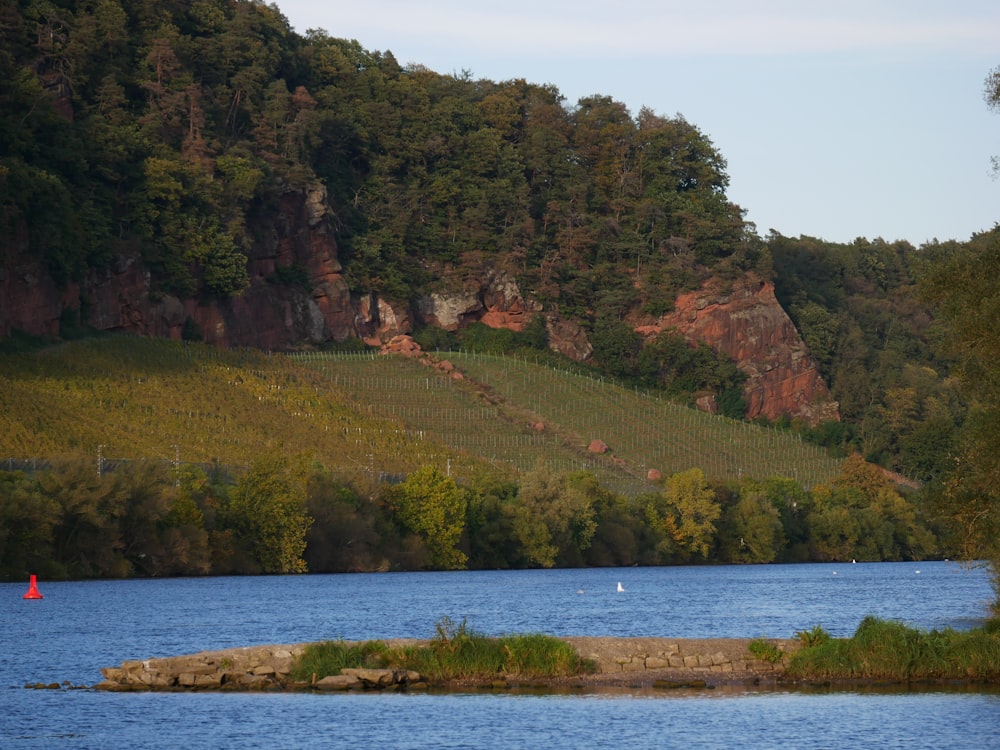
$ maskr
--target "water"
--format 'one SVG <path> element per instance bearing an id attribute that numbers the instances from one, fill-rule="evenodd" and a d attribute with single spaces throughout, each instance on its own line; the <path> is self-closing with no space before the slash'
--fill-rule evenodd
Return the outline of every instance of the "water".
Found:
<path id="1" fill-rule="evenodd" d="M 786 637 L 820 623 L 834 635 L 849 635 L 867 613 L 927 628 L 967 628 L 983 620 L 991 593 L 985 571 L 947 563 L 601 569 L 146 580 L 65 583 L 40 581 L 41 601 L 21 600 L 27 584 L 0 584 L 0 748 L 191 747 L 304 747 L 368 744 L 397 748 L 548 747 L 879 747 L 890 748 L 1000 747 L 1000 691 L 937 690 L 909 693 L 745 691 L 723 690 L 677 694 L 609 691 L 583 695 L 465 694 L 120 694 L 81 690 L 24 690 L 25 682 L 53 682 L 92 685 L 100 680 L 100 668 L 133 659 L 263 643 L 290 643 L 335 638 L 429 637 L 443 615 L 487 633 L 542 632 L 558 635 Z"/>

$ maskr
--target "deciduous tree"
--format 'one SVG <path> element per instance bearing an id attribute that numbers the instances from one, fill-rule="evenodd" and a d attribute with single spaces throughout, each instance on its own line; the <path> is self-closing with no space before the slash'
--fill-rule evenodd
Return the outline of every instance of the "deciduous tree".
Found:
<path id="1" fill-rule="evenodd" d="M 464 528 L 467 503 L 465 492 L 459 488 L 453 479 L 434 466 L 424 466 L 409 475 L 403 483 L 391 489 L 388 495 L 389 504 L 405 527 L 421 537 L 431 554 L 431 566 L 441 569 L 462 569 L 467 561 L 467 555 L 457 547 Z"/>

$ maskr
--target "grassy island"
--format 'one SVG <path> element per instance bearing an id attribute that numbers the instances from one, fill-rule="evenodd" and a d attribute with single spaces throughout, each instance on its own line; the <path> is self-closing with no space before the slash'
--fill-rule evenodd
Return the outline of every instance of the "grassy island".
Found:
<path id="1" fill-rule="evenodd" d="M 554 637 L 537 634 L 523 634 L 492 637 L 473 631 L 464 621 L 458 625 L 447 617 L 437 623 L 435 636 L 427 643 L 419 645 L 392 646 L 383 641 L 352 643 L 341 641 L 328 641 L 307 645 L 292 671 L 293 680 L 308 681 L 339 674 L 342 669 L 358 668 L 411 670 L 418 673 L 429 683 L 440 684 L 458 680 L 502 678 L 512 677 L 525 680 L 565 677 L 595 672 L 596 666 L 591 662 L 582 658 L 571 645 Z"/>

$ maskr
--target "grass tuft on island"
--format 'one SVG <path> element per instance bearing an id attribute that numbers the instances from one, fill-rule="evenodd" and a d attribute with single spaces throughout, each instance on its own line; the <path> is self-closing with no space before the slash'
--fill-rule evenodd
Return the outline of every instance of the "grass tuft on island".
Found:
<path id="1" fill-rule="evenodd" d="M 437 685 L 452 681 L 481 679 L 493 680 L 498 678 L 528 680 L 563 677 L 593 673 L 597 667 L 591 661 L 581 658 L 572 646 L 551 636 L 533 634 L 490 637 L 474 631 L 464 621 L 457 625 L 449 618 L 444 618 L 436 625 L 436 634 L 428 644 L 393 647 L 382 641 L 368 641 L 360 643 L 329 641 L 308 645 L 292 671 L 293 679 L 307 681 L 337 674 L 344 668 L 385 668 L 413 670 L 420 673 L 424 680 Z"/>
<path id="2" fill-rule="evenodd" d="M 1000 619 L 992 619 L 982 627 L 967 631 L 943 630 L 921 631 L 895 621 L 889 621 L 870 616 L 862 620 L 852 638 L 833 639 L 818 628 L 798 634 L 805 646 L 790 657 L 785 678 L 811 680 L 884 680 L 905 682 L 947 680 L 994 682 L 1000 680 Z"/>

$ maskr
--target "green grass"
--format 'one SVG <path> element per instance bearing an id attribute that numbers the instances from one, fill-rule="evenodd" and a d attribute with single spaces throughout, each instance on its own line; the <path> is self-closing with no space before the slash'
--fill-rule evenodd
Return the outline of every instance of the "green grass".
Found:
<path id="1" fill-rule="evenodd" d="M 921 631 L 897 622 L 868 617 L 862 621 L 854 635 L 847 639 L 821 639 L 817 645 L 805 647 L 792 655 L 787 672 L 788 677 L 813 680 L 866 679 L 902 681 L 941 680 L 954 679 L 984 681 L 1000 681 L 1000 621 L 991 621 L 986 627 L 965 631 L 944 630 Z"/>
<path id="2" fill-rule="evenodd" d="M 392 647 L 381 641 L 358 643 L 331 641 L 308 645 L 291 673 L 294 680 L 307 681 L 337 674 L 343 669 L 356 667 L 406 669 L 419 672 L 424 680 L 436 685 L 458 680 L 537 679 L 570 676 L 594 671 L 592 662 L 582 659 L 569 644 L 549 636 L 533 634 L 490 637 L 471 630 L 464 622 L 457 626 L 446 617 L 437 625 L 437 634 L 427 645 Z"/>
<path id="3" fill-rule="evenodd" d="M 184 463 L 246 466 L 267 453 L 308 454 L 348 481 L 376 481 L 389 475 L 404 475 L 426 465 L 437 466 L 462 481 L 487 473 L 513 478 L 542 464 L 555 471 L 590 470 L 611 490 L 630 495 L 655 488 L 646 478 L 650 468 L 669 474 L 699 466 L 710 479 L 791 477 L 807 488 L 833 479 L 840 462 L 786 432 L 713 416 L 579 373 L 503 356 L 451 353 L 434 355 L 452 361 L 466 377 L 458 379 L 409 359 L 367 352 L 270 355 L 255 351 L 225 351 L 199 344 L 124 336 L 107 336 L 0 354 L 0 459 L 45 459 L 74 453 L 109 459 L 157 459 Z M 612 449 L 605 455 L 590 454 L 586 446 L 598 437 Z"/>

